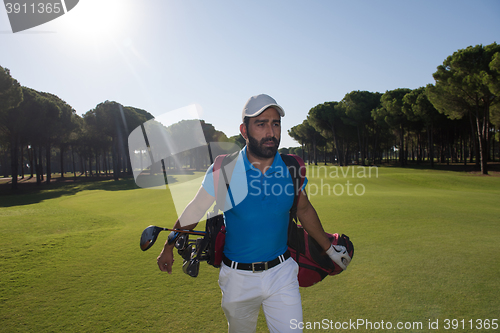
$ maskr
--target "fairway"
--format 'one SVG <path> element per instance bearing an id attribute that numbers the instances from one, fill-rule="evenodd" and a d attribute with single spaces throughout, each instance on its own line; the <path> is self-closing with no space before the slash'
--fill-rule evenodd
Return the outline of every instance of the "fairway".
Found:
<path id="1" fill-rule="evenodd" d="M 301 288 L 305 332 L 380 332 L 384 331 L 405 332 L 472 332 L 500 330 L 500 176 L 482 176 L 461 172 L 422 170 L 385 167 L 370 169 L 309 166 L 307 190 L 327 232 L 346 233 L 354 243 L 355 255 L 347 271 L 308 288 Z M 92 183 L 71 183 L 28 194 L 0 196 L 0 332 L 226 332 L 227 325 L 220 303 L 221 295 L 217 282 L 218 270 L 202 262 L 198 278 L 191 278 L 182 272 L 182 259 L 177 255 L 172 276 L 159 271 L 155 261 L 168 232 L 161 232 L 158 243 L 145 253 L 139 249 L 141 231 L 150 224 L 171 228 L 177 218 L 170 192 L 137 188 L 132 179 Z M 268 332 L 261 312 L 257 332 Z"/>

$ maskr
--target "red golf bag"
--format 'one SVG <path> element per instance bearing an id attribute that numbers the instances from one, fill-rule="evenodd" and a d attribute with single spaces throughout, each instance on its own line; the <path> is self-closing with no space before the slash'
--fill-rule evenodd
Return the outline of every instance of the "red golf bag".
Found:
<path id="1" fill-rule="evenodd" d="M 288 244 L 291 257 L 296 261 L 299 266 L 298 280 L 300 287 L 309 287 L 321 281 L 328 275 L 336 275 L 342 272 L 342 268 L 335 264 L 316 241 L 300 226 L 291 221 L 290 226 Z M 332 244 L 345 246 L 351 259 L 354 253 L 354 247 L 348 236 L 335 234 L 327 234 Z"/>

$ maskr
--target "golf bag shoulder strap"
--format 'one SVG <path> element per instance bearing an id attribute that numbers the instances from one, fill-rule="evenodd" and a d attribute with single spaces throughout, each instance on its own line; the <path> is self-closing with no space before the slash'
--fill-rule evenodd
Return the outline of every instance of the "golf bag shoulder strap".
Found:
<path id="1" fill-rule="evenodd" d="M 231 193 L 229 188 L 230 178 L 235 164 L 228 164 L 237 157 L 239 152 L 231 154 L 226 154 L 217 156 L 214 162 L 212 171 L 214 184 L 214 192 L 216 203 L 213 211 L 208 213 L 206 223 L 206 231 L 205 236 L 202 240 L 198 249 L 197 257 L 201 257 L 204 252 L 208 253 L 207 258 L 207 263 L 217 268 L 221 266 L 224 245 L 225 241 L 225 225 L 223 216 L 219 214 L 219 210 L 224 211 L 225 199 L 225 194 L 229 193 L 230 199 L 234 207 L 234 204 Z M 221 180 L 221 173 L 223 181 Z"/>
<path id="2" fill-rule="evenodd" d="M 288 239 L 288 247 L 294 250 L 295 256 L 294 260 L 300 265 L 300 259 L 299 254 L 305 252 L 304 245 L 305 243 L 303 235 L 300 235 L 298 228 L 297 207 L 301 189 L 305 180 L 305 165 L 302 159 L 296 155 L 288 154 L 290 155 L 282 154 L 280 155 L 287 166 L 293 182 L 295 192 L 294 201 L 289 214 Z"/>
<path id="3" fill-rule="evenodd" d="M 216 201 L 219 201 L 218 194 L 218 188 L 220 172 L 221 167 L 223 160 L 227 155 L 228 154 L 223 154 L 225 155 L 221 155 L 217 156 L 213 164 L 213 176 L 214 186 L 214 190 Z"/>
<path id="4" fill-rule="evenodd" d="M 213 173 L 214 189 L 217 207 L 223 210 L 223 206 L 225 201 L 225 195 L 229 189 L 229 185 L 234 165 L 230 163 L 238 156 L 239 152 L 238 151 L 231 154 L 226 154 L 220 155 L 216 157 L 213 166 Z M 221 180 L 221 174 L 224 181 Z"/>
<path id="5" fill-rule="evenodd" d="M 294 201 L 292 207 L 290 211 L 290 219 L 296 219 L 296 215 L 298 202 L 300 195 L 301 189 L 305 180 L 305 165 L 303 161 L 299 156 L 292 154 L 281 154 L 281 157 L 288 169 L 291 176 L 294 187 L 294 194 L 295 192 Z"/>

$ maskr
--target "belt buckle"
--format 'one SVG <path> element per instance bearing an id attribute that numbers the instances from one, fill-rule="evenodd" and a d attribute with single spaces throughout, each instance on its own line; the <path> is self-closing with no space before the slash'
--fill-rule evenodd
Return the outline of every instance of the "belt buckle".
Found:
<path id="1" fill-rule="evenodd" d="M 252 268 L 252 271 L 253 273 L 262 271 L 267 270 L 268 270 L 268 262 L 256 262 L 251 264 Z M 264 269 L 260 270 L 256 270 L 255 268 L 255 264 L 264 264 Z"/>

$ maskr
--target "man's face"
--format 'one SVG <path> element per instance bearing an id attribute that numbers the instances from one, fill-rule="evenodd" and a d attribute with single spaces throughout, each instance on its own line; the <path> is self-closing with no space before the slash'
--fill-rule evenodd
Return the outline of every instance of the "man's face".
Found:
<path id="1" fill-rule="evenodd" d="M 262 158 L 273 158 L 279 147 L 281 131 L 281 118 L 277 110 L 272 107 L 270 107 L 260 114 L 259 116 L 250 118 L 250 120 L 247 129 L 244 125 L 243 128 L 242 133 L 247 142 L 247 149 L 256 156 Z"/>

